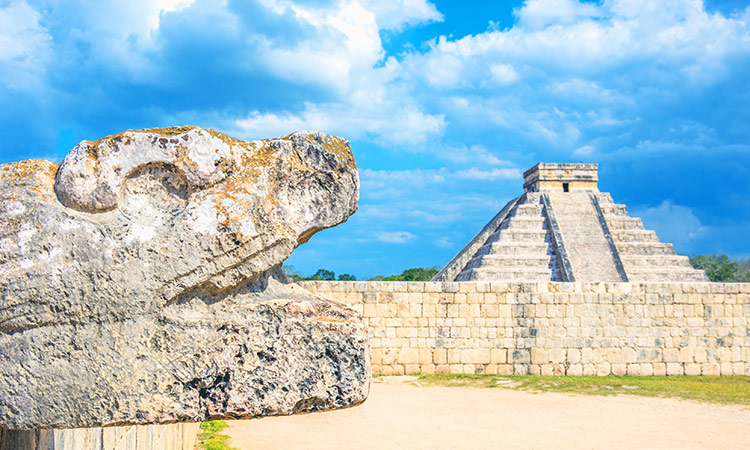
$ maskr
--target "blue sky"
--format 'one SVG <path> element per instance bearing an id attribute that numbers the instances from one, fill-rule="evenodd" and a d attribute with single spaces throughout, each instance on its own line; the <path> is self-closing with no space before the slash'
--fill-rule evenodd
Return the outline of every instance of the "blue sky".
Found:
<path id="1" fill-rule="evenodd" d="M 213 128 L 244 139 L 274 138 L 299 129 L 315 129 L 350 138 L 363 183 L 359 210 L 346 224 L 321 232 L 294 253 L 289 262 L 306 275 L 321 267 L 367 277 L 397 273 L 408 267 L 444 265 L 508 200 L 522 193 L 521 173 L 536 162 L 599 162 L 601 187 L 683 254 L 722 253 L 744 257 L 750 255 L 750 13 L 749 1 L 651 0 L 530 0 L 524 1 L 324 0 L 198 0 L 106 1 L 0 0 L 0 163 L 37 157 L 59 161 L 77 142 L 135 128 L 189 124 Z"/>

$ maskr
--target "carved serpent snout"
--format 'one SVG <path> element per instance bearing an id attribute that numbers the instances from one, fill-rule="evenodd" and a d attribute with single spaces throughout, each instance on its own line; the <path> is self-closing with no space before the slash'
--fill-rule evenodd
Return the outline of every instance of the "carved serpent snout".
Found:
<path id="1" fill-rule="evenodd" d="M 140 309 L 158 309 L 188 294 L 212 295 L 236 288 L 282 262 L 314 233 L 345 221 L 356 209 L 359 181 L 348 140 L 317 132 L 297 132 L 282 138 L 254 141 L 239 140 L 211 130 L 192 127 L 134 130 L 77 145 L 59 166 L 44 160 L 0 165 L 0 213 L 0 230 L 5 238 L 0 241 L 0 284 L 5 296 L 0 308 L 0 332 L 20 330 L 45 324 L 128 318 Z"/>
<path id="2" fill-rule="evenodd" d="M 86 212 L 100 212 L 112 210 L 117 206 L 123 183 L 129 176 L 143 166 L 161 164 L 176 168 L 184 178 L 191 191 L 202 189 L 222 181 L 234 171 L 243 142 L 213 131 L 194 127 L 176 127 L 163 129 L 141 131 L 128 131 L 92 142 L 84 141 L 77 145 L 63 160 L 55 178 L 55 191 L 61 203 L 67 207 Z"/>

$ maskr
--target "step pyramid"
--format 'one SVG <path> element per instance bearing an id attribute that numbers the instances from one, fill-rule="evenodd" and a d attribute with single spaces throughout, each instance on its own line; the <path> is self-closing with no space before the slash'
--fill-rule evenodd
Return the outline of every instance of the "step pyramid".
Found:
<path id="1" fill-rule="evenodd" d="M 692 268 L 686 256 L 676 255 L 672 245 L 660 242 L 655 232 L 645 229 L 640 219 L 629 216 L 625 205 L 615 204 L 610 194 L 598 191 L 598 164 L 575 164 L 539 163 L 524 173 L 524 194 L 512 200 L 434 277 L 432 281 L 545 281 L 618 282 L 661 281 L 666 282 L 709 281 L 704 272 Z"/>

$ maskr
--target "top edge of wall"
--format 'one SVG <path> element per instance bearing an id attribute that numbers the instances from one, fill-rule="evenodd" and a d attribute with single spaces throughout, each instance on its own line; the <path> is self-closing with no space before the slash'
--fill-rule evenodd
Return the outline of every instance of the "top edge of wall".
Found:
<path id="1" fill-rule="evenodd" d="M 493 292 L 536 293 L 543 292 L 554 293 L 579 292 L 602 293 L 625 293 L 630 292 L 665 293 L 750 293 L 750 283 L 681 282 L 484 282 L 480 281 L 466 282 L 412 282 L 390 281 L 301 281 L 297 283 L 308 290 L 330 292 L 424 292 L 447 293 L 463 292 L 467 293 L 476 292 Z"/>

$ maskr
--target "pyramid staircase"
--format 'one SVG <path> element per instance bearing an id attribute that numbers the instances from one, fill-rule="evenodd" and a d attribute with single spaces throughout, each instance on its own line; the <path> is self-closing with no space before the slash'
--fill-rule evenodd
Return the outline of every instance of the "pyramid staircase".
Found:
<path id="1" fill-rule="evenodd" d="M 491 234 L 454 280 L 459 281 L 494 280 L 502 281 L 544 281 L 554 278 L 553 273 L 558 272 L 554 250 L 543 212 L 543 207 L 539 193 L 524 196 L 523 201 L 518 203 Z"/>
<path id="2" fill-rule="evenodd" d="M 709 281 L 704 271 L 694 269 L 691 265 L 687 256 L 677 255 L 674 250 L 672 244 L 660 242 L 654 231 L 645 229 L 640 218 L 630 217 L 624 204 L 615 204 L 609 193 L 597 193 L 597 198 L 629 281 Z"/>
<path id="3" fill-rule="evenodd" d="M 599 192 L 597 186 L 596 164 L 539 164 L 524 174 L 526 193 L 510 202 L 432 280 L 439 281 L 574 281 L 591 282 L 658 281 L 667 282 L 708 281 L 704 272 L 692 268 L 687 257 L 676 255 L 671 244 L 661 243 L 653 230 L 645 230 L 640 219 L 630 217 L 624 205 L 615 204 L 609 194 Z"/>

